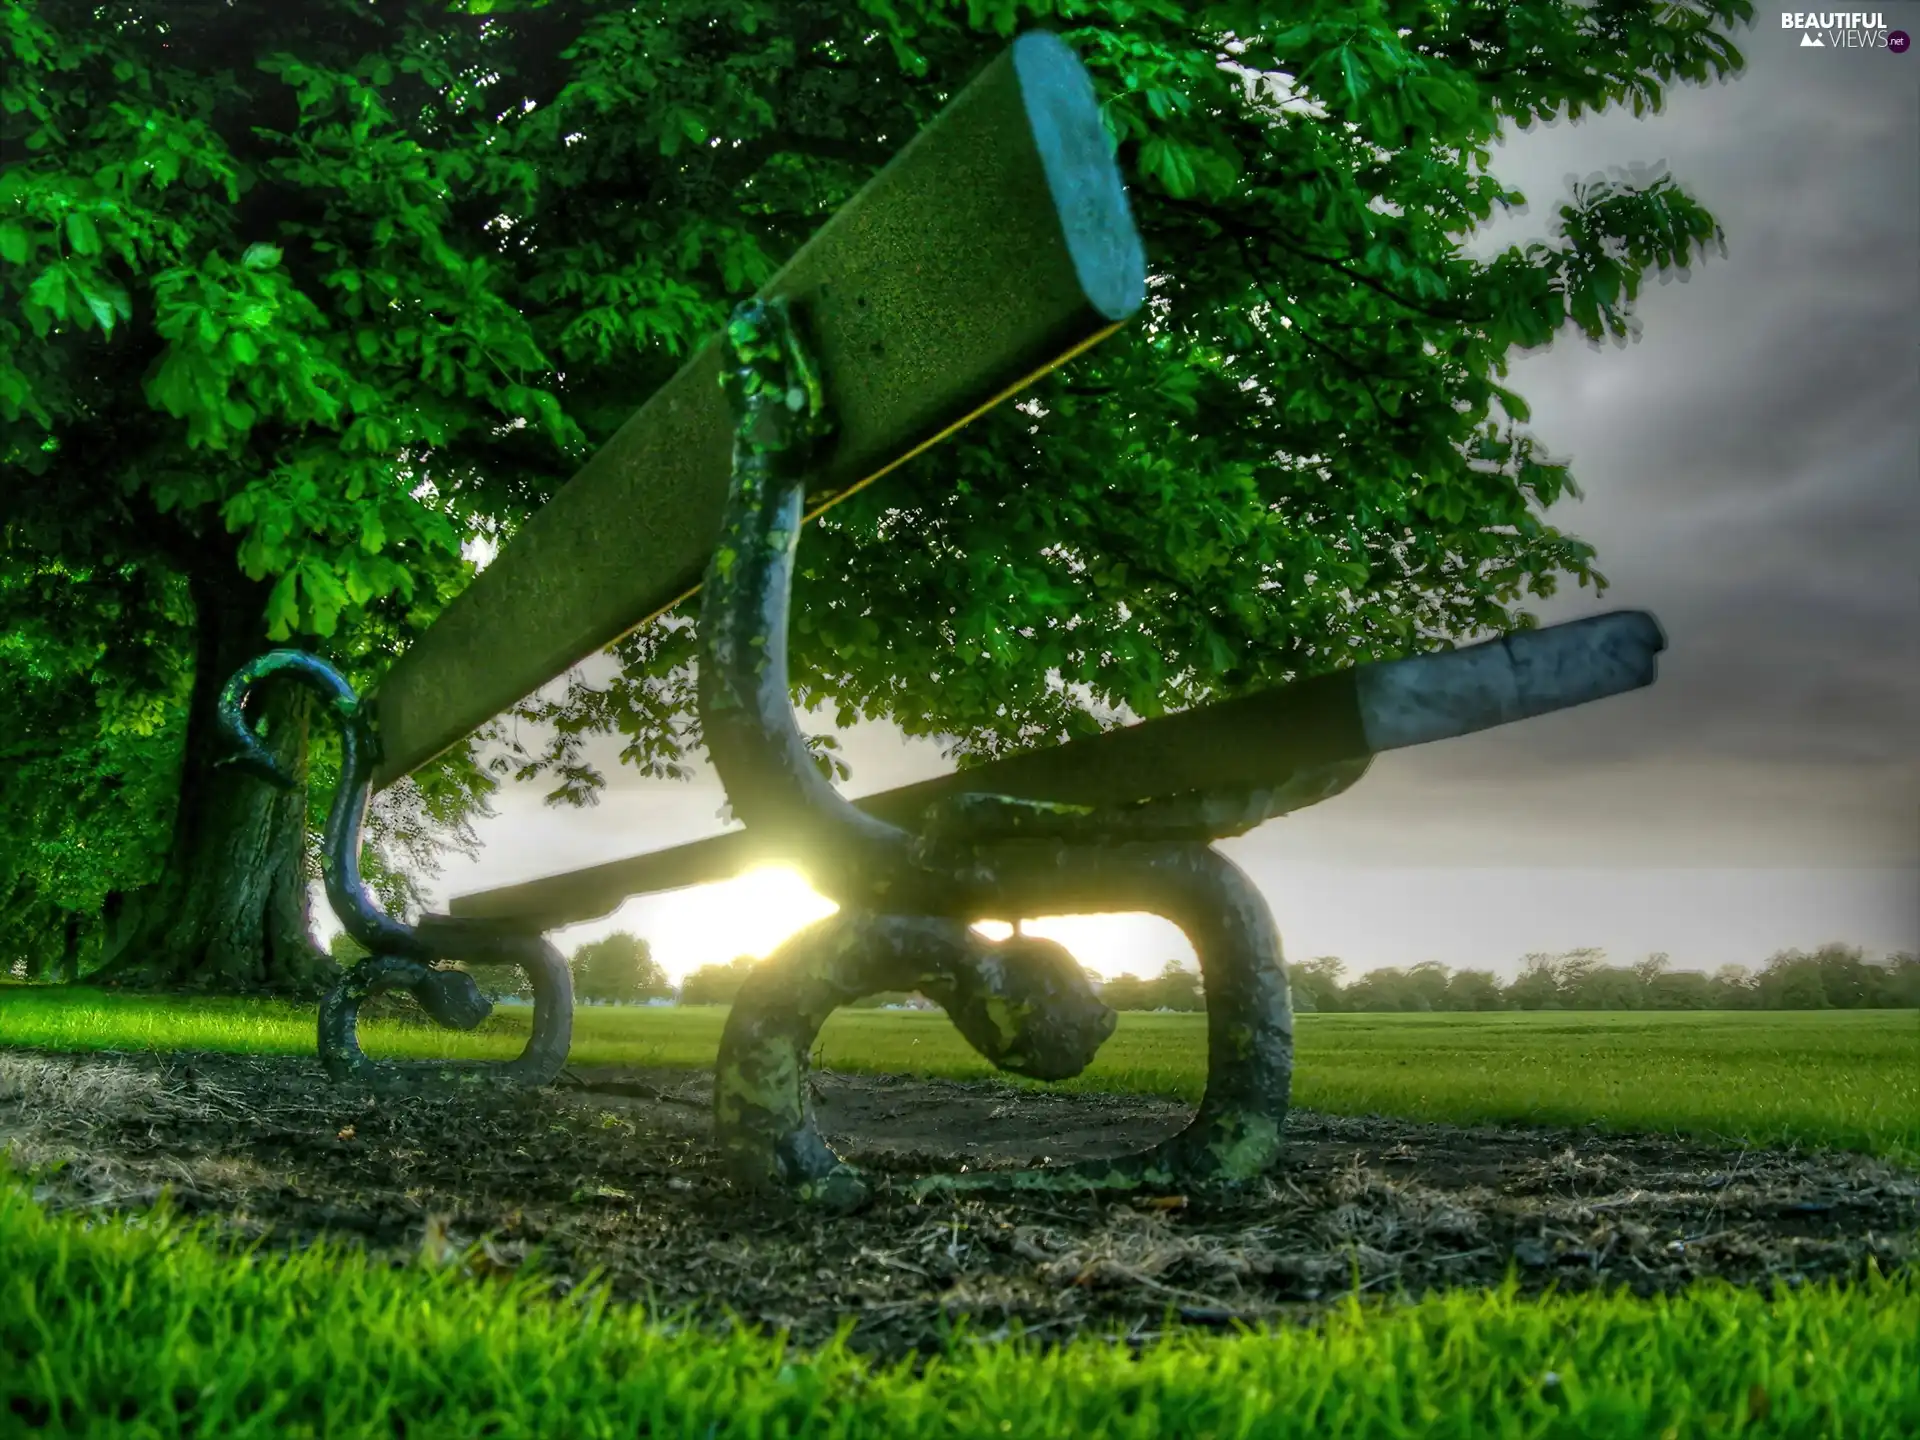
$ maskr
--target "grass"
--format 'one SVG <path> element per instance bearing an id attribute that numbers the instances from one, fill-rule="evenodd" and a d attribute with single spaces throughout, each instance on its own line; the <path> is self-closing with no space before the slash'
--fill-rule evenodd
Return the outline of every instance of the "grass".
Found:
<path id="1" fill-rule="evenodd" d="M 919 1366 L 879 1364 L 836 1344 L 801 1354 L 776 1337 L 699 1329 L 609 1303 L 589 1288 L 561 1301 L 540 1294 L 533 1279 L 480 1280 L 457 1266 L 388 1269 L 349 1249 L 319 1246 L 291 1255 L 248 1250 L 166 1215 L 90 1222 L 41 1213 L 19 1182 L 0 1172 L 0 1434 L 83 1435 L 841 1437 L 1475 1436 L 1887 1435 L 1920 1432 L 1920 1281 L 1912 1275 L 1765 1293 L 1710 1284 L 1667 1298 L 1459 1291 L 1396 1305 L 1351 1302 L 1312 1326 L 1129 1345 L 1089 1336 L 1053 1349 L 959 1335 Z M 1584 1121 L 1920 1155 L 1920 1017 L 1911 1012 L 1302 1016 L 1297 1095 L 1306 1106 L 1446 1119 Z M 12 986 L 0 989 L 0 1044 L 58 1049 L 216 1050 L 312 1054 L 310 1007 Z M 990 1073 L 938 1015 L 843 1011 L 822 1036 L 825 1065 L 963 1077 Z M 713 1059 L 725 1011 L 588 1009 L 577 1017 L 577 1064 L 704 1065 Z M 1131 1014 L 1079 1086 L 1196 1096 L 1204 1074 L 1204 1026 L 1199 1016 Z M 390 1022 L 366 1026 L 370 1052 L 421 1057 L 500 1056 L 517 1049 L 526 1018 L 510 1011 L 473 1036 Z"/>
<path id="2" fill-rule="evenodd" d="M 481 1282 L 449 1270 L 379 1268 L 355 1252 L 318 1247 L 291 1256 L 242 1251 L 164 1216 L 86 1226 L 42 1214 L 16 1182 L 0 1181 L 0 1424 L 47 1435 L 454 1436 L 942 1437 L 1407 1436 L 1447 1437 L 1911 1434 L 1920 1423 L 1920 1293 L 1909 1278 L 1763 1294 L 1714 1285 L 1666 1299 L 1457 1293 L 1393 1308 L 1349 1304 L 1321 1324 L 1206 1341 L 1175 1338 L 1138 1348 L 1087 1337 L 1055 1350 L 956 1338 L 921 1366 L 875 1364 L 835 1344 L 801 1355 L 773 1337 L 677 1328 L 587 1294 L 551 1301 L 519 1281 Z"/>
<path id="3" fill-rule="evenodd" d="M 1621 1130 L 1679 1132 L 1758 1144 L 1828 1145 L 1920 1160 L 1920 1011 L 1809 1012 L 1571 1013 L 1303 1016 L 1298 1020 L 1295 1100 L 1303 1106 L 1344 1114 L 1376 1113 L 1455 1122 L 1594 1123 Z M 0 1044 L 64 1050 L 206 1050 L 312 1054 L 312 1008 L 257 1001 L 176 998 L 17 987 L 0 993 Z M 937 1012 L 843 1011 L 823 1031 L 817 1062 L 829 1068 L 967 1078 L 994 1074 Z M 712 1063 L 725 1018 L 724 1008 L 589 1008 L 577 1015 L 572 1061 L 581 1065 L 707 1066 Z M 1205 1033 L 1200 1015 L 1129 1014 L 1088 1072 L 1063 1088 L 1161 1093 L 1197 1100 L 1204 1079 Z M 369 1054 L 422 1058 L 500 1058 L 518 1051 L 527 1012 L 508 1010 L 471 1035 L 389 1022 L 364 1027 Z"/>

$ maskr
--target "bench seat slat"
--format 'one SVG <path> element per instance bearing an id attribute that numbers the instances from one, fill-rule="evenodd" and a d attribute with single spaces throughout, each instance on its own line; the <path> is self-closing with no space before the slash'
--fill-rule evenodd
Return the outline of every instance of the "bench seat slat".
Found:
<path id="1" fill-rule="evenodd" d="M 1094 805 L 1118 805 L 1199 790 L 1276 788 L 1320 766 L 1365 760 L 1377 753 L 1472 733 L 1651 685 L 1665 639 L 1655 619 L 1644 612 L 1624 610 L 1448 651 L 1361 666 L 992 762 L 855 801 L 861 809 L 909 828 L 934 800 L 967 791 Z M 452 899 L 450 914 L 540 931 L 605 916 L 629 898 L 728 878 L 763 860 L 783 860 L 805 871 L 804 857 L 781 853 L 742 830 L 634 857 Z M 1357 780 L 1359 771 L 1312 798 L 1329 798 Z"/>

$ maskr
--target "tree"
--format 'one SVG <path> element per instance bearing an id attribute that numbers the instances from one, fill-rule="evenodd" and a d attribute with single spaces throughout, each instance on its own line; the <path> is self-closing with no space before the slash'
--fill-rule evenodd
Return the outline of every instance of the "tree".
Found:
<path id="1" fill-rule="evenodd" d="M 1553 971 L 1563 1002 L 1572 1002 L 1592 976 L 1607 967 L 1605 951 L 1597 947 L 1584 947 L 1556 954 L 1553 963 Z"/>
<path id="2" fill-rule="evenodd" d="M 1895 1006 L 1914 1003 L 1906 997 L 1904 973 L 1914 965 L 1911 956 L 1891 955 L 1882 963 L 1869 962 L 1860 947 L 1828 942 L 1810 954 L 1796 950 L 1779 951 L 1767 961 L 1753 983 L 1753 1001 L 1764 1008 L 1803 1009 Z"/>
<path id="3" fill-rule="evenodd" d="M 1448 967 L 1438 962 L 1427 961 L 1417 964 L 1408 975 L 1408 987 L 1413 1001 L 1409 1008 L 1425 1013 L 1446 1010 L 1450 984 Z"/>
<path id="4" fill-rule="evenodd" d="M 1294 1010 L 1306 1013 L 1334 1011 L 1343 1008 L 1340 978 L 1345 969 L 1345 963 L 1336 956 L 1324 956 L 1287 966 Z"/>
<path id="5" fill-rule="evenodd" d="M 1648 988 L 1637 968 L 1609 967 L 1602 966 L 1585 971 L 1569 986 L 1565 1003 L 1570 1008 L 1589 1010 L 1635 1010 L 1645 1008 L 1648 997 Z"/>
<path id="6" fill-rule="evenodd" d="M 0 743 L 0 963 L 11 962 L 28 978 L 73 979 L 95 962 L 128 892 L 151 876 L 160 857 L 150 817 L 166 800 L 170 774 L 163 720 L 171 698 L 165 683 L 180 661 L 172 647 L 182 593 L 164 578 L 129 568 L 86 574 L 20 564 L 0 550 L 0 713 L 8 716 L 8 735 Z"/>
<path id="7" fill-rule="evenodd" d="M 748 975 L 759 961 L 754 957 L 743 955 L 724 965 L 711 963 L 697 968 L 683 981 L 679 994 L 680 1003 L 686 1005 L 730 1005 L 736 998 Z"/>
<path id="8" fill-rule="evenodd" d="M 341 967 L 349 967 L 366 958 L 370 952 L 342 930 L 331 937 L 327 948 L 329 956 Z"/>
<path id="9" fill-rule="evenodd" d="M 1520 976 L 1506 989 L 1506 1001 L 1516 1008 L 1528 1010 L 1559 1008 L 1561 991 L 1558 973 L 1558 957 L 1535 951 L 1523 957 Z"/>
<path id="10" fill-rule="evenodd" d="M 652 954 L 648 941 L 623 930 L 580 946 L 570 958 L 575 995 L 584 1000 L 634 1003 L 655 997 L 672 995 L 674 987 Z"/>
<path id="11" fill-rule="evenodd" d="M 1150 318 L 831 514 L 802 551 L 794 672 L 801 699 L 948 738 L 965 761 L 1349 664 L 1531 624 L 1523 603 L 1567 578 L 1600 585 L 1591 550 L 1542 518 L 1574 482 L 1526 430 L 1526 404 L 1502 383 L 1509 353 L 1571 331 L 1624 341 L 1642 279 L 1683 269 L 1720 238 L 1711 217 L 1664 176 L 1630 174 L 1579 185 L 1542 241 L 1481 260 L 1463 248 L 1474 227 L 1521 198 L 1485 173 L 1500 126 L 1623 104 L 1658 106 L 1666 85 L 1732 73 L 1742 61 L 1725 34 L 1747 0 L 1261 6 L 1160 0 L 699 0 L 616 7 L 577 0 L 140 1 L 107 10 L 73 0 L 24 0 L 5 9 L 0 236 L 0 555 L 35 574 L 151 575 L 185 599 L 128 610 L 113 628 L 127 710 L 154 709 L 167 795 L 130 813 L 154 861 L 131 863 L 115 970 L 240 985 L 308 986 L 327 969 L 306 932 L 308 802 L 222 771 L 210 720 L 219 685 L 271 643 L 319 648 L 365 686 L 468 579 L 472 545 L 509 535 L 684 357 L 1022 25 L 1056 24 L 1095 75 L 1156 274 Z M 688 697 L 692 625 L 668 623 L 621 642 L 619 678 L 523 708 L 551 740 L 490 753 L 498 773 L 553 777 L 556 798 L 584 803 L 600 784 L 580 745 L 610 729 L 643 771 L 672 775 L 699 734 Z M 267 691 L 260 716 L 292 773 L 325 781 L 332 738 L 297 693 Z M 442 825 L 483 802 L 489 780 L 467 745 L 422 777 L 422 813 Z M 124 640 L 137 625 L 164 626 L 172 663 L 144 677 Z M 63 732 L 71 784 L 98 792 L 113 771 L 81 757 L 84 734 Z M 0 904 L 91 906 L 91 883 Z"/>
<path id="12" fill-rule="evenodd" d="M 1803 963 L 1778 967 L 1763 972 L 1756 985 L 1757 1003 L 1761 1008 L 1803 1010 L 1831 1008 L 1831 1002 L 1826 996 L 1817 967 Z"/>
<path id="13" fill-rule="evenodd" d="M 1445 1008 L 1454 1011 L 1496 1011 L 1506 1008 L 1506 1001 L 1496 976 L 1490 971 L 1468 969 L 1457 972 L 1450 977 L 1447 984 Z"/>
<path id="14" fill-rule="evenodd" d="M 1920 1008 L 1920 957 L 1910 953 L 1895 953 L 1887 957 L 1883 982 L 1883 1004 L 1890 1007 Z"/>
<path id="15" fill-rule="evenodd" d="M 1664 952 L 1655 952 L 1649 954 L 1631 968 L 1644 986 L 1650 991 L 1654 988 L 1661 977 L 1667 972 L 1671 958 Z"/>
<path id="16" fill-rule="evenodd" d="M 1125 972 L 1103 982 L 1099 988 L 1100 999 L 1114 1011 L 1143 1011 L 1155 1008 L 1152 982 L 1144 980 L 1130 972 Z"/>
<path id="17" fill-rule="evenodd" d="M 1169 959 L 1164 964 L 1159 976 L 1148 984 L 1148 1008 L 1188 1012 L 1202 1010 L 1206 1007 L 1202 991 L 1201 976 L 1194 970 L 1186 967 L 1179 960 Z"/>
<path id="18" fill-rule="evenodd" d="M 1861 948 L 1837 943 L 1828 943 L 1820 947 L 1810 958 L 1810 963 L 1817 972 L 1827 1004 L 1837 1008 L 1860 1008 L 1880 1003 L 1885 969 L 1868 963 Z"/>
<path id="19" fill-rule="evenodd" d="M 1132 7 L 1122 34 L 1103 5 L 1065 6 L 1085 26 L 1066 30 L 1103 83 L 1150 254 L 1180 258 L 1156 283 L 1153 317 L 890 482 L 834 511 L 803 555 L 795 609 L 807 619 L 793 667 L 803 700 L 834 702 L 839 720 L 886 715 L 910 733 L 947 736 L 962 760 L 1088 733 L 1121 707 L 1145 715 L 1316 672 L 1340 657 L 1372 658 L 1526 621 L 1512 606 L 1525 593 L 1551 594 L 1557 574 L 1595 582 L 1589 549 L 1543 524 L 1536 512 L 1571 484 L 1522 431 L 1525 403 L 1496 382 L 1508 346 L 1543 342 L 1565 325 L 1624 339 L 1636 276 L 1695 254 L 1719 234 L 1707 216 L 1659 176 L 1591 182 L 1574 195 L 1553 244 L 1512 250 L 1485 267 L 1466 259 L 1454 239 L 1513 197 L 1471 170 L 1502 115 L 1526 118 L 1628 98 L 1656 103 L 1662 76 L 1713 74 L 1739 60 L 1715 25 L 1748 12 L 1743 3 L 1699 13 L 1661 5 L 1549 5 L 1366 12 L 1209 5 Z M 886 39 L 947 72 L 949 5 L 865 6 Z M 1217 63 L 1225 31 L 1241 67 L 1287 77 L 1294 98 L 1282 101 Z M 640 667 L 651 694 L 691 652 L 660 648 Z M 1531 56 L 1521 67 L 1491 58 L 1503 42 Z M 1027 7 L 1005 4 L 997 28 L 1008 33 Z M 1283 607 L 1250 601 L 1262 591 L 1289 596 Z M 578 759 L 569 734 L 550 758 Z M 1670 230 L 1641 231 L 1659 213 Z"/>
<path id="20" fill-rule="evenodd" d="M 173 796 L 144 819 L 163 853 L 118 947 L 138 965 L 168 976 L 304 986 L 325 972 L 306 933 L 305 802 L 217 771 L 210 713 L 224 674 L 275 639 L 335 636 L 337 657 L 351 664 L 449 593 L 464 572 L 450 504 L 420 497 L 419 446 L 404 454 L 409 430 L 452 439 L 479 430 L 499 387 L 440 378 L 440 413 L 431 374 L 410 385 L 353 351 L 371 338 L 340 322 L 350 310 L 375 320 L 386 306 L 316 304 L 315 296 L 394 281 L 392 260 L 418 247 L 434 262 L 434 177 L 391 145 L 364 113 L 333 129 L 273 59 L 310 41 L 316 11 L 284 10 L 244 40 L 229 6 L 193 3 L 142 13 L 53 4 L 9 7 L 0 255 L 8 262 L 1 318 L 9 361 L 0 372 L 0 459 L 26 483 L 0 489 L 0 530 L 12 569 L 88 580 L 132 572 L 161 578 L 185 594 L 167 641 L 175 663 L 150 674 L 129 666 L 129 708 L 168 709 Z M 265 716 L 294 774 L 306 773 L 305 704 L 299 695 L 269 696 Z M 500 309 L 477 295 L 467 340 L 482 344 Z M 168 612 L 152 603 L 122 608 L 122 637 Z M 417 310 L 448 310 L 446 293 L 408 290 Z M 435 477 L 442 496 L 457 491 L 459 476 L 445 467 Z M 339 51 L 337 31 L 319 47 L 356 63 L 366 55 Z M 460 343 L 459 323 L 437 329 L 437 342 Z M 442 271 L 464 263 L 441 246 Z"/>
<path id="21" fill-rule="evenodd" d="M 1416 997 L 1406 971 L 1397 967 L 1380 967 L 1362 974 L 1344 993 L 1345 1008 L 1356 1011 L 1397 1012 L 1414 1009 Z"/>
<path id="22" fill-rule="evenodd" d="M 1650 1004 L 1653 1008 L 1665 1010 L 1696 1010 L 1713 1008 L 1716 998 L 1713 983 L 1705 973 L 1697 971 L 1662 972 L 1654 977 L 1649 987 Z"/>
<path id="23" fill-rule="evenodd" d="M 1753 1008 L 1755 1001 L 1754 977 L 1745 967 L 1730 964 L 1721 966 L 1714 974 L 1711 984 L 1716 1008 L 1729 1009 Z"/>

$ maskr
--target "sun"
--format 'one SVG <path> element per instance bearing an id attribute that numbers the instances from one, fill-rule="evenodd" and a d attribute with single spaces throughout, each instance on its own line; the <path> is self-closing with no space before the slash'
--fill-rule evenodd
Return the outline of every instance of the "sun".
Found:
<path id="1" fill-rule="evenodd" d="M 708 900 L 716 920 L 722 920 L 735 939 L 734 952 L 762 958 L 802 928 L 838 911 L 837 904 L 815 892 L 802 874 L 785 866 L 763 866 L 710 888 Z"/>
<path id="2" fill-rule="evenodd" d="M 676 982 L 704 964 L 724 964 L 744 955 L 764 959 L 802 928 L 836 912 L 839 907 L 811 887 L 801 872 L 783 865 L 762 865 L 727 881 L 631 900 L 613 916 L 572 932 L 561 942 L 563 950 L 621 928 L 646 937 L 656 958 Z M 1061 941 L 1085 964 L 1109 975 L 1126 970 L 1156 974 L 1166 958 L 1192 956 L 1183 936 L 1165 920 L 1147 915 L 1098 915 L 1071 917 L 1035 917 L 1024 921 L 1025 932 Z M 975 928 L 991 939 L 1004 938 L 1012 928 L 1004 923 L 983 922 Z"/>
<path id="3" fill-rule="evenodd" d="M 688 971 L 705 963 L 724 963 L 742 955 L 764 958 L 798 930 L 837 911 L 838 906 L 813 890 L 801 874 L 787 866 L 768 865 L 754 868 L 732 879 L 661 896 L 645 907 L 651 912 L 638 928 L 651 937 L 655 953 L 671 973 Z"/>

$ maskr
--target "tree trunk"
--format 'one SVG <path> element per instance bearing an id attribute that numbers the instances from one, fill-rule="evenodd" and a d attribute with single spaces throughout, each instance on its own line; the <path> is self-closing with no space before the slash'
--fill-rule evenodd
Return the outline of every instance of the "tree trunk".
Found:
<path id="1" fill-rule="evenodd" d="M 68 911 L 65 916 L 61 954 L 54 967 L 53 980 L 62 983 L 74 983 L 79 977 L 81 947 L 85 931 L 86 918 L 80 911 Z"/>
<path id="2" fill-rule="evenodd" d="M 338 972 L 311 940 L 305 860 L 308 693 L 283 682 L 264 686 L 251 708 L 267 722 L 267 741 L 285 770 L 300 782 L 287 792 L 217 762 L 227 758 L 215 724 L 221 687 L 240 666 L 272 647 L 264 632 L 264 588 L 228 571 L 190 577 L 196 628 L 195 664 L 173 837 L 164 871 L 156 883 L 126 898 L 99 978 L 117 983 L 239 992 L 318 993 Z"/>

